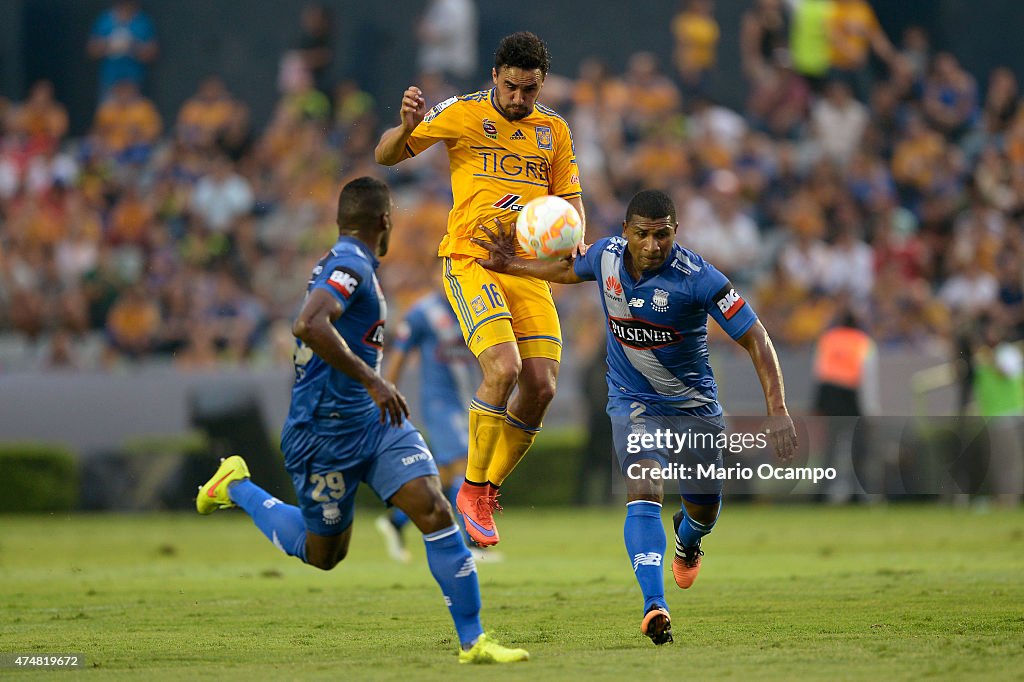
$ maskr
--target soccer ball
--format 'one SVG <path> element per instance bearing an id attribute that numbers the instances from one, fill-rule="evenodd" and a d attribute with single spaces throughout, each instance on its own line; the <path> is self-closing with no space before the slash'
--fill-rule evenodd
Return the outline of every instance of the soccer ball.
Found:
<path id="1" fill-rule="evenodd" d="M 516 225 L 518 242 L 528 256 L 543 260 L 556 260 L 569 255 L 582 238 L 583 224 L 580 215 L 574 207 L 561 197 L 550 195 L 536 198 L 528 202 L 519 214 Z"/>

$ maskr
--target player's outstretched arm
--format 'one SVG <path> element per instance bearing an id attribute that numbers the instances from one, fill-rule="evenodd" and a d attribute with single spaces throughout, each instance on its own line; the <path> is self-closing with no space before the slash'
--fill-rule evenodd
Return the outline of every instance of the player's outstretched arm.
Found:
<path id="1" fill-rule="evenodd" d="M 516 240 L 513 229 L 508 229 L 496 218 L 494 230 L 481 225 L 477 228 L 488 236 L 489 240 L 474 238 L 470 241 L 488 250 L 490 256 L 486 259 L 477 259 L 480 264 L 487 269 L 497 272 L 521 276 L 529 276 L 555 283 L 572 284 L 584 281 L 574 273 L 572 257 L 549 261 L 522 258 L 515 255 Z"/>
<path id="2" fill-rule="evenodd" d="M 783 461 L 790 461 L 796 451 L 798 444 L 797 434 L 785 402 L 785 391 L 781 368 L 772 343 L 762 323 L 758 319 L 753 326 L 738 339 L 737 343 L 746 349 L 750 356 L 761 384 L 765 396 L 768 417 L 766 429 L 777 457 Z"/>
<path id="3" fill-rule="evenodd" d="M 567 200 L 577 211 L 582 221 L 583 231 L 579 243 L 575 246 L 571 255 L 574 258 L 580 256 L 585 255 L 589 247 L 586 236 L 586 216 L 583 204 L 582 197 L 577 196 Z"/>
<path id="4" fill-rule="evenodd" d="M 388 166 L 395 165 L 404 158 L 405 145 L 419 123 L 424 119 L 426 112 L 425 100 L 420 89 L 415 86 L 411 86 L 404 91 L 400 112 L 400 124 L 384 132 L 375 150 L 375 159 L 380 164 Z"/>
<path id="5" fill-rule="evenodd" d="M 393 384 L 382 377 L 372 368 L 353 353 L 332 323 L 343 313 L 342 307 L 330 293 L 321 289 L 314 289 L 307 298 L 293 326 L 293 334 L 329 365 L 360 382 L 380 409 L 382 423 L 390 420 L 393 425 L 400 425 L 409 412 L 405 399 Z"/>

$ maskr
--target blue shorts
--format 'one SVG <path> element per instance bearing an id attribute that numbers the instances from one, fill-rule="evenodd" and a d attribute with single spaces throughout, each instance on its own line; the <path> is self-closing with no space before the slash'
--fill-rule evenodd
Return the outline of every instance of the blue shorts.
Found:
<path id="1" fill-rule="evenodd" d="M 466 459 L 468 454 L 468 414 L 466 406 L 460 403 L 454 404 L 450 400 L 432 399 L 426 402 L 423 408 L 424 424 L 432 452 L 438 465 L 443 466 L 455 461 Z"/>
<path id="2" fill-rule="evenodd" d="M 703 410 L 685 411 L 661 404 L 645 403 L 629 397 L 610 394 L 606 410 L 611 420 L 614 446 L 620 470 L 626 477 L 629 466 L 641 460 L 655 460 L 661 468 L 674 467 L 677 475 L 665 480 L 677 480 L 679 485 L 679 494 L 688 501 L 703 505 L 715 504 L 721 500 L 723 481 L 716 478 L 703 478 L 698 475 L 698 465 L 724 467 L 723 453 L 718 440 L 726 425 L 716 405 Z"/>
<path id="3" fill-rule="evenodd" d="M 406 483 L 416 478 L 439 474 L 434 460 L 418 430 L 406 418 L 398 428 L 375 421 L 365 423 L 361 429 L 345 435 L 321 435 L 308 428 L 290 426 L 283 431 L 281 444 L 286 468 L 292 479 L 307 529 L 315 534 L 327 536 L 339 534 L 350 526 L 353 518 L 355 494 L 360 482 L 366 482 L 382 501 L 387 501 Z"/>

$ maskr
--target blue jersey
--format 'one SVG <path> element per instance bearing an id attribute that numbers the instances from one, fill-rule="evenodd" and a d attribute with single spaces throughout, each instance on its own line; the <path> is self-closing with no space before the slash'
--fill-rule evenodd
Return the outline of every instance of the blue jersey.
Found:
<path id="1" fill-rule="evenodd" d="M 722 411 L 717 399 L 717 388 L 708 358 L 707 331 L 708 313 L 734 339 L 741 337 L 758 319 L 723 274 L 696 254 L 675 244 L 672 253 L 661 267 L 634 280 L 624 265 L 627 243 L 621 236 L 598 240 L 584 256 L 575 260 L 574 271 L 581 279 L 598 281 L 608 325 L 607 343 L 609 395 L 636 400 L 649 405 L 659 405 L 704 416 L 719 416 Z"/>
<path id="2" fill-rule="evenodd" d="M 92 28 L 92 37 L 104 39 L 116 43 L 120 50 L 119 54 L 108 54 L 102 60 L 100 71 L 101 90 L 105 91 L 121 80 L 130 80 L 141 86 L 145 68 L 132 51 L 136 47 L 135 43 L 147 43 L 155 39 L 155 31 L 149 16 L 142 12 L 137 12 L 126 22 L 120 22 L 114 10 L 108 10 L 98 17 Z"/>
<path id="3" fill-rule="evenodd" d="M 344 235 L 314 267 L 306 295 L 319 288 L 328 292 L 342 305 L 342 313 L 333 324 L 352 352 L 379 373 L 382 356 L 386 303 L 375 272 L 378 261 L 361 241 Z M 363 385 L 346 374 L 331 367 L 297 338 L 293 359 L 296 373 L 290 408 L 285 427 L 304 425 L 321 434 L 341 434 L 363 429 L 367 420 L 377 421 L 380 411 Z"/>
<path id="4" fill-rule="evenodd" d="M 422 401 L 424 405 L 436 400 L 450 404 L 460 410 L 466 410 L 478 383 L 476 375 L 477 361 L 466 345 L 457 318 L 445 295 L 439 292 L 425 295 L 412 306 L 398 329 L 394 343 L 394 347 L 405 352 L 419 348 L 420 360 Z"/>

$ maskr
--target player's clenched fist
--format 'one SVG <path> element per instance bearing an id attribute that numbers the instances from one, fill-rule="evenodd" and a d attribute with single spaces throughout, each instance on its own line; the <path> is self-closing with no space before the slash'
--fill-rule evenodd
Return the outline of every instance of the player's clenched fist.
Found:
<path id="1" fill-rule="evenodd" d="M 400 114 L 403 127 L 410 132 L 422 121 L 426 113 L 426 103 L 421 90 L 415 86 L 411 86 L 404 91 Z"/>

